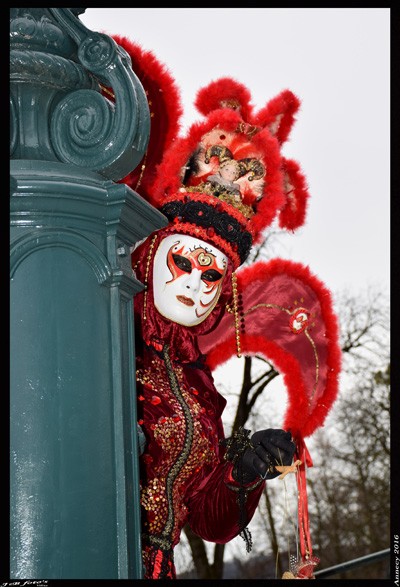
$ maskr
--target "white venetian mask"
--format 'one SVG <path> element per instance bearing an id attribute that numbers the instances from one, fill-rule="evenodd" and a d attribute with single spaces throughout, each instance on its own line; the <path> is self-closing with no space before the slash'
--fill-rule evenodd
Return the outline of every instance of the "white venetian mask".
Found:
<path id="1" fill-rule="evenodd" d="M 226 273 L 228 261 L 227 257 L 215 247 L 201 240 L 187 235 L 173 234 L 163 239 L 158 248 L 154 258 L 153 285 L 154 303 L 160 314 L 174 322 L 187 326 L 193 326 L 202 322 L 209 315 L 216 305 L 221 291 L 223 279 Z"/>

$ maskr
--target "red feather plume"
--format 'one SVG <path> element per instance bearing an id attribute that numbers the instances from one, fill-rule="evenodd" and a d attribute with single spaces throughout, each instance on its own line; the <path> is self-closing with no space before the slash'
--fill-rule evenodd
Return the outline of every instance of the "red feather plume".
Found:
<path id="1" fill-rule="evenodd" d="M 239 110 L 243 119 L 247 120 L 250 116 L 252 109 L 250 92 L 246 86 L 232 78 L 226 77 L 213 81 L 203 88 L 198 91 L 196 97 L 194 104 L 198 111 L 206 117 L 214 110 L 220 109 L 224 104 L 231 103 L 231 108 Z"/>
<path id="2" fill-rule="evenodd" d="M 175 81 L 168 69 L 151 51 L 146 50 L 126 37 L 115 34 L 114 39 L 129 55 L 132 61 L 132 69 L 139 79 L 147 95 L 151 119 L 151 127 L 148 147 L 145 155 L 141 163 L 121 181 L 133 189 L 137 189 L 142 196 L 154 205 L 154 200 L 151 189 L 151 184 L 154 180 L 156 168 L 160 162 L 165 151 L 170 147 L 178 133 L 180 125 L 180 118 L 183 112 L 180 94 Z"/>
<path id="3" fill-rule="evenodd" d="M 276 137 L 280 144 L 284 143 L 287 140 L 295 120 L 295 115 L 300 106 L 300 101 L 294 93 L 289 90 L 284 90 L 279 94 L 268 102 L 266 106 L 257 113 L 253 118 L 253 124 L 269 128 L 270 132 Z"/>
<path id="4" fill-rule="evenodd" d="M 282 158 L 282 169 L 284 177 L 284 190 L 286 197 L 286 205 L 280 210 L 279 217 L 279 227 L 290 230 L 294 230 L 303 225 L 305 221 L 309 194 L 305 177 L 302 172 L 299 165 L 296 161 Z"/>

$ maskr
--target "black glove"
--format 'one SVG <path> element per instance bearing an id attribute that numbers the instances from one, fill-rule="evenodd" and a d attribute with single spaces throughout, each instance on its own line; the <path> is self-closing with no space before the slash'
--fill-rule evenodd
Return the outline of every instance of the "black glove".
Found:
<path id="1" fill-rule="evenodd" d="M 273 479 L 281 474 L 275 470 L 274 466 L 288 466 L 292 464 L 293 457 L 295 450 L 295 445 L 291 438 L 291 433 L 280 429 L 268 429 L 256 432 L 251 437 L 250 442 L 252 446 L 247 448 L 242 454 L 240 458 L 235 460 L 235 466 L 232 474 L 235 479 L 241 483 L 249 483 L 253 481 L 258 477 L 265 479 Z"/>

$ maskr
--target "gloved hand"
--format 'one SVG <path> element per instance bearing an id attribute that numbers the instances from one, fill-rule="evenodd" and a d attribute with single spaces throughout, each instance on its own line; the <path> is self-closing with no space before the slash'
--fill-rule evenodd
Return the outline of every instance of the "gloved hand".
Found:
<path id="1" fill-rule="evenodd" d="M 291 433 L 280 429 L 268 429 L 256 432 L 252 435 L 250 440 L 252 447 L 245 450 L 240 459 L 236 460 L 234 469 L 232 474 L 235 479 L 242 483 L 249 483 L 259 477 L 266 479 L 273 479 L 281 474 L 275 470 L 274 466 L 287 466 L 292 464 L 293 457 L 295 450 L 295 445 L 291 438 Z"/>

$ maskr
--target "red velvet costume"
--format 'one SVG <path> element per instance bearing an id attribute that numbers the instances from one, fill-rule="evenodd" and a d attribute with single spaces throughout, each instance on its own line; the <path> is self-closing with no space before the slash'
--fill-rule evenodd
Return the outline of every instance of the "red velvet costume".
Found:
<path id="1" fill-rule="evenodd" d="M 184 327 L 163 318 L 154 307 L 152 296 L 152 270 L 150 269 L 144 320 L 144 292 L 135 297 L 137 348 L 137 386 L 139 422 L 146 436 L 147 446 L 140 458 L 141 470 L 142 539 L 145 570 L 144 578 L 175 578 L 173 559 L 173 548 L 179 541 L 182 528 L 187 522 L 196 534 L 208 541 L 226 543 L 245 529 L 240 526 L 240 510 L 238 502 L 238 490 L 240 486 L 232 477 L 232 464 L 224 460 L 225 448 L 220 442 L 224 435 L 221 417 L 226 401 L 215 388 L 212 375 L 198 348 L 197 336 L 212 329 L 223 315 L 226 301 L 231 295 L 230 269 L 225 279 L 219 302 L 209 317 L 196 327 Z M 264 484 L 263 480 L 259 479 L 246 487 L 246 517 L 248 522 L 255 512 Z M 152 236 L 133 253 L 133 264 L 137 277 L 143 281 Z M 159 230 L 159 240 L 171 231 Z"/>
<path id="2" fill-rule="evenodd" d="M 146 239 L 132 254 L 132 268 L 146 289 L 135 297 L 138 417 L 147 442 L 141 460 L 142 545 L 146 579 L 174 578 L 173 549 L 186 522 L 203 539 L 224 544 L 240 533 L 250 547 L 247 525 L 254 513 L 265 483 L 261 477 L 246 486 L 233 480 L 231 460 L 235 459 L 235 478 L 244 479 L 236 465 L 243 458 L 245 444 L 235 432 L 226 449 L 221 416 L 226 402 L 214 387 L 212 369 L 234 356 L 264 356 L 282 374 L 288 393 L 289 402 L 284 423 L 296 444 L 298 496 L 300 558 L 292 576 L 312 578 L 315 564 L 309 532 L 305 468 L 313 465 L 303 440 L 322 425 L 337 395 L 340 360 L 338 329 L 329 291 L 304 265 L 278 259 L 259 261 L 242 268 L 253 245 L 261 243 L 267 229 L 276 218 L 280 227 L 292 231 L 303 225 L 309 196 L 305 178 L 297 162 L 283 157 L 282 146 L 287 140 L 301 101 L 286 89 L 257 111 L 251 103 L 250 90 L 232 78 L 221 78 L 199 90 L 194 103 L 204 120 L 191 126 L 185 135 L 179 136 L 180 94 L 171 75 L 151 52 L 146 52 L 124 37 L 114 37 L 131 58 L 133 69 L 145 87 L 151 112 L 151 135 L 143 163 L 122 180 L 165 215 L 170 224 Z M 213 246 L 229 260 L 218 303 L 204 321 L 193 326 L 182 326 L 158 313 L 153 300 L 153 257 L 162 238 L 171 234 L 183 234 Z"/>

